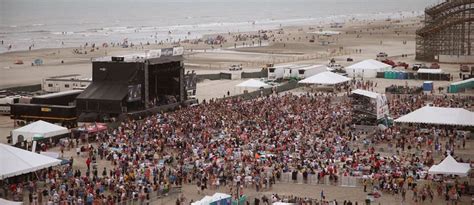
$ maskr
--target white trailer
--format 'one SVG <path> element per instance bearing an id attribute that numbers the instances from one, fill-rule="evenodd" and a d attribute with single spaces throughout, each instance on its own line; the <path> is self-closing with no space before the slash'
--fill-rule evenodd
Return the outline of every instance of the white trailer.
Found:
<path id="1" fill-rule="evenodd" d="M 11 109 L 10 105 L 14 104 L 19 102 L 20 96 L 6 96 L 8 97 L 0 98 L 0 114 L 5 115 L 9 115 L 11 111 Z"/>
<path id="2" fill-rule="evenodd" d="M 288 67 L 284 68 L 283 79 L 287 80 L 288 79 L 293 78 L 297 78 L 298 76 L 298 69 L 302 66 L 300 65 L 295 65 Z"/>
<path id="3" fill-rule="evenodd" d="M 297 77 L 301 79 L 307 78 L 320 73 L 324 72 L 328 70 L 327 66 L 323 65 L 304 65 L 298 68 L 298 75 Z"/>
<path id="4" fill-rule="evenodd" d="M 273 66 L 268 68 L 268 80 L 278 80 L 283 78 L 284 77 L 284 73 L 286 68 L 289 68 L 293 65 L 276 65 L 278 66 Z"/>
<path id="5" fill-rule="evenodd" d="M 80 75 L 76 74 L 71 74 L 73 75 L 56 76 L 44 79 L 43 78 L 42 85 L 42 90 L 48 92 L 59 92 L 73 90 L 78 89 L 82 89 L 82 90 L 88 87 L 92 81 L 92 79 L 90 78 L 81 77 Z"/>

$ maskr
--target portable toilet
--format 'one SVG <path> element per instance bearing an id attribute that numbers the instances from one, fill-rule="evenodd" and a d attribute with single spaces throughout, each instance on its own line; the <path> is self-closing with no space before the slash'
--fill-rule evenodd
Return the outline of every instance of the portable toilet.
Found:
<path id="1" fill-rule="evenodd" d="M 449 87 L 449 93 L 457 93 L 459 90 L 457 85 L 452 85 L 452 83 Z"/>
<path id="2" fill-rule="evenodd" d="M 396 79 L 396 77 L 397 73 L 395 71 L 391 71 L 393 72 L 390 72 L 390 79 Z"/>
<path id="3" fill-rule="evenodd" d="M 408 79 L 408 73 L 407 72 L 403 72 L 403 79 Z"/>
<path id="4" fill-rule="evenodd" d="M 433 81 L 425 81 L 423 84 L 423 91 L 429 91 L 429 92 L 433 90 Z"/>
<path id="5" fill-rule="evenodd" d="M 397 79 L 404 79 L 403 76 L 404 73 L 402 72 L 398 72 L 397 75 Z"/>
<path id="6" fill-rule="evenodd" d="M 385 71 L 384 74 L 384 78 L 387 79 L 389 78 L 389 72 L 391 71 Z"/>

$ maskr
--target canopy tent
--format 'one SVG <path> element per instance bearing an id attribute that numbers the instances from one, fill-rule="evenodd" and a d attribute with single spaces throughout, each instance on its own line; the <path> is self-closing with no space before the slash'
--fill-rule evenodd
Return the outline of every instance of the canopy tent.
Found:
<path id="1" fill-rule="evenodd" d="M 470 111 L 466 110 L 462 108 L 455 108 L 435 107 L 425 106 L 414 111 L 395 120 L 395 122 L 404 123 L 415 123 L 426 124 L 449 125 L 474 126 L 474 113 Z"/>
<path id="2" fill-rule="evenodd" d="M 208 205 L 215 204 L 226 205 L 230 205 L 231 203 L 231 195 L 226 194 L 222 193 L 216 193 L 212 196 L 204 196 L 201 200 L 191 203 L 193 205 Z"/>
<path id="3" fill-rule="evenodd" d="M 355 94 L 356 94 L 364 96 L 375 99 L 381 95 L 381 94 L 374 92 L 369 91 L 365 90 L 357 89 L 355 90 L 350 93 Z"/>
<path id="4" fill-rule="evenodd" d="M 471 168 L 469 163 L 459 163 L 450 155 L 448 155 L 442 162 L 437 165 L 433 165 L 428 171 L 429 174 L 437 174 L 450 175 L 467 176 Z"/>
<path id="5" fill-rule="evenodd" d="M 308 78 L 302 80 L 297 83 L 304 84 L 312 84 L 329 85 L 333 85 L 343 83 L 351 80 L 351 79 L 346 77 L 332 72 L 327 71 L 312 76 Z"/>
<path id="6" fill-rule="evenodd" d="M 1 198 L 0 199 L 0 204 L 3 205 L 22 205 L 25 203 L 21 202 L 11 201 Z"/>
<path id="7" fill-rule="evenodd" d="M 392 66 L 372 59 L 368 59 L 349 66 L 345 68 L 348 75 L 352 77 L 358 77 L 375 78 L 377 74 L 377 72 L 382 72 L 387 71 L 392 69 Z"/>
<path id="8" fill-rule="evenodd" d="M 243 82 L 235 86 L 238 86 L 236 87 L 253 88 L 260 88 L 264 87 L 263 88 L 269 87 L 271 86 L 267 84 L 258 80 L 253 79 L 249 79 L 249 80 Z"/>
<path id="9" fill-rule="evenodd" d="M 0 143 L 0 162 L 3 164 L 0 167 L 0 180 L 19 175 L 28 173 L 58 165 L 61 163 L 61 160 L 56 159 L 46 156 L 25 150 L 8 145 Z"/>
<path id="10" fill-rule="evenodd" d="M 69 129 L 53 124 L 40 120 L 35 122 L 14 130 L 12 132 L 12 138 L 13 144 L 24 141 L 24 140 L 31 141 L 36 137 L 47 138 L 48 138 L 65 134 L 69 133 Z"/>

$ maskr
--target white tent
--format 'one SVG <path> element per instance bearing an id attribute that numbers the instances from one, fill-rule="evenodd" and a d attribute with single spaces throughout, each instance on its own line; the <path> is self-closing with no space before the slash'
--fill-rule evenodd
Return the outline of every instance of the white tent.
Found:
<path id="1" fill-rule="evenodd" d="M 0 180 L 11 177 L 32 172 L 46 168 L 58 165 L 61 163 L 61 160 L 56 159 L 25 150 L 8 145 L 0 143 L 0 161 L 2 164 L 0 167 Z"/>
<path id="2" fill-rule="evenodd" d="M 21 202 L 11 201 L 1 198 L 0 199 L 0 204 L 3 205 L 22 205 L 25 203 Z"/>
<path id="3" fill-rule="evenodd" d="M 452 156 L 448 155 L 442 162 L 437 165 L 433 165 L 428 171 L 429 174 L 437 174 L 450 175 L 467 176 L 471 168 L 469 163 L 458 163 Z"/>
<path id="4" fill-rule="evenodd" d="M 201 200 L 191 203 L 191 205 L 208 205 L 214 201 L 211 199 L 214 199 L 210 196 L 206 196 L 208 195 L 204 196 Z"/>
<path id="5" fill-rule="evenodd" d="M 474 126 L 474 113 L 470 111 L 466 110 L 462 108 L 455 108 L 435 107 L 425 106 L 399 118 L 395 120 L 395 122 L 404 123 L 421 123 L 426 124 L 449 125 Z"/>
<path id="6" fill-rule="evenodd" d="M 357 89 L 355 90 L 350 93 L 355 94 L 356 94 L 364 96 L 375 99 L 377 99 L 381 94 L 374 92 L 369 91 L 360 89 Z"/>
<path id="7" fill-rule="evenodd" d="M 201 200 L 191 203 L 193 205 L 208 205 L 214 202 L 221 202 L 216 204 L 230 204 L 231 202 L 231 195 L 230 195 L 223 193 L 216 193 L 212 196 L 204 196 Z M 225 200 L 225 202 L 223 201 L 221 200 Z"/>
<path id="8" fill-rule="evenodd" d="M 223 199 L 231 198 L 231 195 L 223 193 L 216 193 L 211 197 L 214 199 L 220 200 Z"/>
<path id="9" fill-rule="evenodd" d="M 26 140 L 28 141 L 32 141 L 34 137 L 39 136 L 37 137 L 48 138 L 64 134 L 69 133 L 69 130 L 66 128 L 40 120 L 17 129 L 13 130 L 12 133 L 12 138 L 13 144 L 15 144 L 20 141 Z M 18 138 L 22 138 L 24 140 L 22 140 Z"/>
<path id="10" fill-rule="evenodd" d="M 393 69 L 392 68 L 392 66 L 373 59 L 369 59 L 354 64 L 345 68 L 346 69 L 346 73 L 351 77 L 359 77 L 372 78 L 376 77 L 377 72 L 381 72 L 389 70 Z"/>
<path id="11" fill-rule="evenodd" d="M 271 204 L 273 205 L 294 205 L 294 203 L 279 202 L 278 202 L 274 202 L 274 203 Z"/>
<path id="12" fill-rule="evenodd" d="M 220 202 L 216 204 L 231 204 L 231 195 L 226 194 L 222 193 L 216 193 L 212 196 L 205 196 L 200 200 L 192 203 L 192 205 L 208 205 L 215 202 Z M 223 200 L 225 201 L 222 201 Z"/>
<path id="13" fill-rule="evenodd" d="M 253 79 L 249 79 L 249 80 L 243 82 L 235 86 L 238 86 L 236 87 L 253 88 L 258 88 L 265 87 L 263 88 L 269 87 L 271 86 L 267 84 L 258 80 Z"/>
<path id="14" fill-rule="evenodd" d="M 312 76 L 308 78 L 302 80 L 297 83 L 304 84 L 312 84 L 329 85 L 333 85 L 338 84 L 352 80 L 351 79 L 346 77 L 332 72 L 327 71 Z"/>

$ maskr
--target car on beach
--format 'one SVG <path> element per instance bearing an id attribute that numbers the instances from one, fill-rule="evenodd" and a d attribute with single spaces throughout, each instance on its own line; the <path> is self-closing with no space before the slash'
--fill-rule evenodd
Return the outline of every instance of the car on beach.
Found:
<path id="1" fill-rule="evenodd" d="M 428 68 L 433 69 L 440 69 L 440 65 L 437 63 L 432 63 L 430 67 Z"/>
<path id="2" fill-rule="evenodd" d="M 417 63 L 415 63 L 414 65 L 413 63 L 412 70 L 416 71 L 422 68 L 425 68 L 427 66 L 425 64 Z"/>

